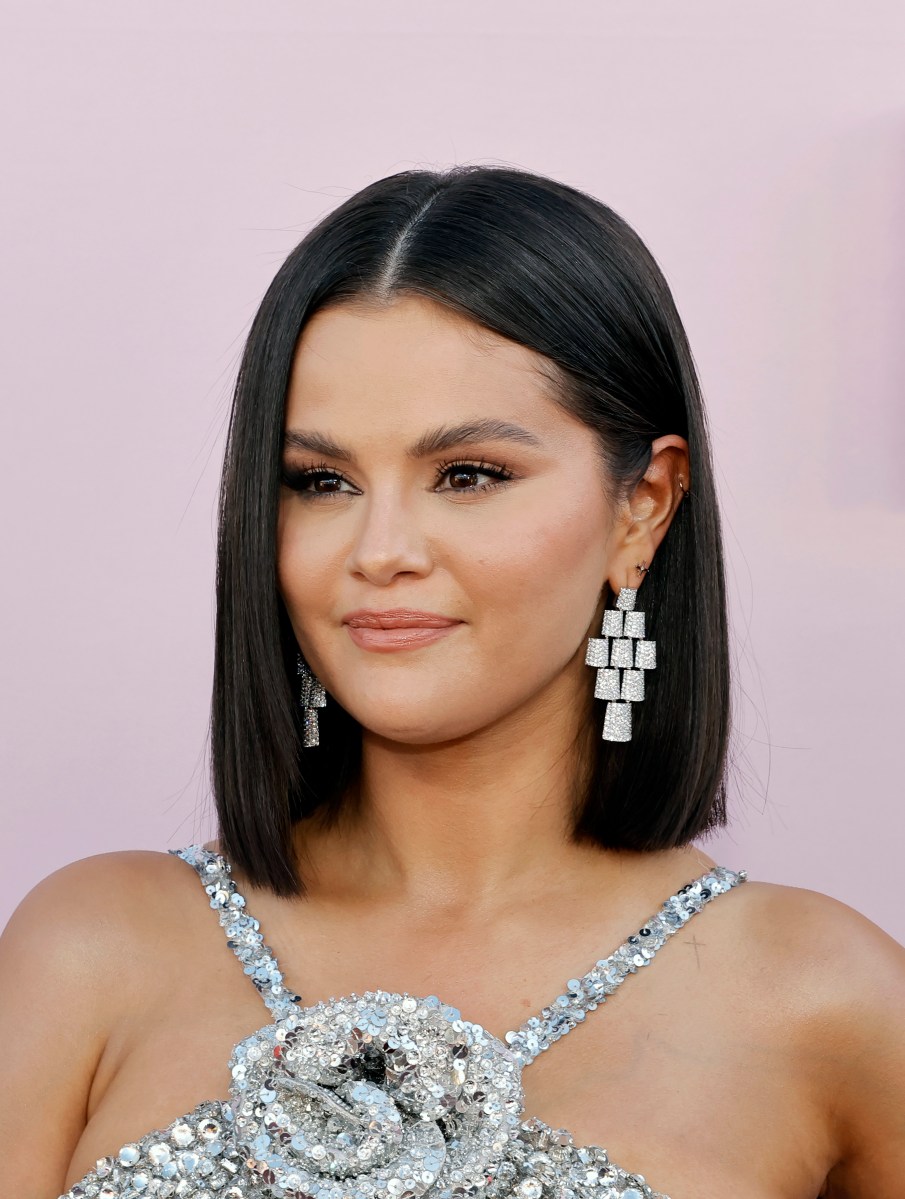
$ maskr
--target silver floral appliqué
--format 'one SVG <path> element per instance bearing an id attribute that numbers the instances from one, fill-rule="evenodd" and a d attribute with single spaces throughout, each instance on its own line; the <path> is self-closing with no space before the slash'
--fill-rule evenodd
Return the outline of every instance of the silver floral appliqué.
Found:
<path id="1" fill-rule="evenodd" d="M 287 1199 L 417 1199 L 430 1190 L 432 1199 L 448 1199 L 481 1193 L 493 1180 L 518 1132 L 523 1105 L 520 1063 L 507 1045 L 433 995 L 422 999 L 407 994 L 371 991 L 296 1010 L 237 1044 L 230 1059 L 234 1137 L 249 1170 Z"/>

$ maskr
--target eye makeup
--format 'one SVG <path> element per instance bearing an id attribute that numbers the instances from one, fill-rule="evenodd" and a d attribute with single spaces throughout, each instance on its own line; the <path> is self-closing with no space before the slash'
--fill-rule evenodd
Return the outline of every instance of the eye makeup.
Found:
<path id="1" fill-rule="evenodd" d="M 467 494 L 485 493 L 508 482 L 514 477 L 511 469 L 504 464 L 497 465 L 470 459 L 459 458 L 437 464 L 435 479 L 438 484 L 447 475 L 471 476 L 488 475 L 489 482 L 462 487 L 455 487 L 440 489 L 455 494 Z M 325 491 L 314 491 L 311 486 L 323 481 L 335 481 L 353 486 L 345 475 L 325 462 L 302 467 L 284 463 L 281 470 L 281 483 L 307 499 L 317 499 L 350 493 L 336 489 Z"/>
<path id="2" fill-rule="evenodd" d="M 436 472 L 437 483 L 446 475 L 470 475 L 483 474 L 489 477 L 490 482 L 465 488 L 449 488 L 453 491 L 474 492 L 484 492 L 512 480 L 514 476 L 513 471 L 503 463 L 496 465 L 487 462 L 482 459 L 477 461 L 465 458 L 458 458 L 438 464 Z"/>
<path id="3" fill-rule="evenodd" d="M 336 491 L 328 492 L 315 492 L 308 490 L 309 483 L 326 478 L 337 480 L 341 482 L 349 482 L 342 473 L 331 468 L 325 463 L 320 463 L 310 467 L 300 467 L 284 463 L 281 470 L 281 481 L 283 485 L 307 498 L 318 498 L 323 495 L 340 494 Z"/>

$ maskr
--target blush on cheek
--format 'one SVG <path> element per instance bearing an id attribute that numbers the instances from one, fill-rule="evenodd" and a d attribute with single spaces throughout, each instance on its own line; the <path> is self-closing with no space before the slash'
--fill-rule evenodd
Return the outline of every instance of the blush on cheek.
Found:
<path id="1" fill-rule="evenodd" d="M 496 541 L 494 553 L 483 552 L 476 563 L 483 599 L 477 599 L 477 610 L 492 611 L 508 655 L 541 654 L 558 660 L 569 657 L 591 623 L 605 579 L 607 527 L 597 514 L 574 510 L 559 515 L 546 510 L 544 519 Z"/>
<path id="2" fill-rule="evenodd" d="M 277 559 L 276 570 L 278 590 L 292 622 L 296 628 L 304 624 L 304 592 L 308 590 L 308 581 L 297 563 L 293 562 L 291 555 L 281 553 Z"/>
<path id="3" fill-rule="evenodd" d="M 541 586 L 565 572 L 580 572 L 603 581 L 602 573 L 605 561 L 608 528 L 596 513 L 583 508 L 560 513 L 544 512 L 545 519 L 510 536 L 502 546 L 498 562 L 516 575 L 521 575 L 525 583 Z"/>

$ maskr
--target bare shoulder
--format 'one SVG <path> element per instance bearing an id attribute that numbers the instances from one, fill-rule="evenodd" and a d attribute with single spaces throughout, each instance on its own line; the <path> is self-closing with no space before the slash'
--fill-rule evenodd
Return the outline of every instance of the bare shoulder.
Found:
<path id="1" fill-rule="evenodd" d="M 4 1086 L 0 1091 L 0 1143 L 10 1147 L 4 1154 L 4 1179 L 13 1194 L 60 1194 L 69 1161 L 85 1125 L 94 1080 L 108 1041 L 124 1010 L 141 1010 L 159 958 L 161 937 L 155 933 L 155 916 L 175 901 L 189 871 L 172 856 L 151 851 L 124 851 L 91 856 L 58 868 L 37 883 L 20 902 L 0 936 L 0 1056 L 4 1064 Z M 41 1060 L 55 1063 L 52 1070 L 35 1069 L 35 1047 L 41 1045 Z M 46 1127 L 54 1128 L 54 1138 L 46 1139 Z M 35 1123 L 33 1112 L 41 1111 L 42 1120 Z"/>
<path id="2" fill-rule="evenodd" d="M 17 911 L 38 912 L 69 896 L 69 901 L 63 906 L 74 909 L 77 915 L 82 902 L 93 912 L 111 906 L 111 888 L 114 888 L 116 902 L 125 901 L 128 910 L 132 908 L 131 899 L 140 899 L 145 888 L 168 876 L 177 877 L 185 871 L 185 866 L 176 862 L 174 856 L 164 851 L 131 849 L 94 854 L 65 864 L 41 879 L 23 899 Z"/>
<path id="3" fill-rule="evenodd" d="M 165 852 L 149 850 L 124 850 L 88 856 L 60 867 L 39 881 L 19 903 L 0 938 L 0 955 L 26 955 L 34 966 L 44 963 L 42 969 L 68 975 L 85 987 L 94 978 L 101 984 L 105 970 L 112 962 L 145 958 L 146 953 L 134 953 L 139 944 L 146 952 L 152 945 L 143 938 L 144 931 L 164 913 L 190 883 L 186 866 Z M 127 985 L 127 978 L 119 978 L 121 985 Z"/>
<path id="4" fill-rule="evenodd" d="M 783 992 L 785 1006 L 813 1016 L 819 1012 L 826 1021 L 834 1012 L 842 1028 L 870 1010 L 884 1014 L 895 999 L 898 1012 L 888 1012 L 888 1017 L 905 1019 L 905 949 L 891 935 L 849 904 L 823 893 L 805 888 L 748 880 L 738 891 L 734 916 L 727 920 L 741 961 L 760 979 L 760 985 Z"/>
<path id="5" fill-rule="evenodd" d="M 748 985 L 763 990 L 765 1005 L 781 1015 L 790 1067 L 807 1090 L 837 1148 L 838 1160 L 821 1195 L 828 1198 L 895 1195 L 905 1172 L 905 948 L 869 918 L 845 902 L 814 890 L 749 881 L 740 890 L 736 928 L 743 935 L 738 944 Z"/>
<path id="6" fill-rule="evenodd" d="M 749 881 L 740 890 L 746 895 L 741 915 L 745 937 L 750 939 L 752 950 L 761 954 L 769 948 L 769 956 L 762 957 L 762 966 L 785 972 L 790 967 L 806 978 L 809 988 L 818 987 L 814 997 L 848 1002 L 858 995 L 873 996 L 891 987 L 900 994 L 905 980 L 905 948 L 869 918 L 848 904 L 821 892 L 793 886 Z M 832 984 L 825 993 L 821 983 Z M 786 973 L 785 982 L 794 981 Z"/>

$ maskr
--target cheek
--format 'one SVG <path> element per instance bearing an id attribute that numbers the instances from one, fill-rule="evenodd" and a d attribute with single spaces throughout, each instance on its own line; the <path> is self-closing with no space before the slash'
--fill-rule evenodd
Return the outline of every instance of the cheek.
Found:
<path id="1" fill-rule="evenodd" d="M 293 536 L 293 522 L 289 514 L 285 503 L 281 503 L 278 514 L 276 541 L 276 571 L 279 590 L 287 607 L 291 612 L 294 605 L 294 593 L 298 587 L 299 569 L 298 556 L 298 538 Z"/>
<path id="2" fill-rule="evenodd" d="M 314 611 L 319 598 L 323 607 L 336 589 L 336 581 L 341 571 L 343 549 L 335 530 L 328 526 L 321 531 L 315 522 L 301 520 L 301 514 L 290 501 L 281 506 L 278 518 L 276 542 L 276 569 L 279 589 L 290 611 L 300 614 Z"/>
<path id="3" fill-rule="evenodd" d="M 545 646 L 544 657 L 553 649 L 571 653 L 592 620 L 605 580 L 610 520 L 601 500 L 595 503 L 556 504 L 549 500 L 521 508 L 517 527 L 500 521 L 482 542 L 482 549 L 474 556 L 475 574 L 470 596 L 477 599 L 475 618 L 482 623 L 485 619 L 493 625 L 493 634 L 509 650 L 523 655 L 530 645 Z"/>

